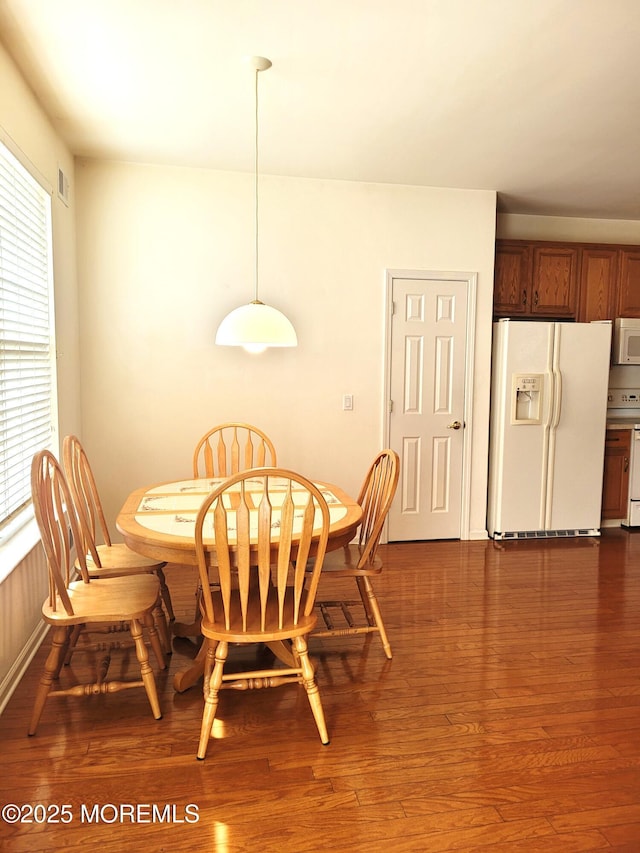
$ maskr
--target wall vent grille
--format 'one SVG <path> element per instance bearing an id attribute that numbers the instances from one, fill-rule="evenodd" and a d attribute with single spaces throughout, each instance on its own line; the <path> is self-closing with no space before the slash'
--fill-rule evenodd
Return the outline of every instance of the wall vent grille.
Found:
<path id="1" fill-rule="evenodd" d="M 60 167 L 58 169 L 58 196 L 67 207 L 69 204 L 69 199 L 70 183 L 68 178 Z"/>
<path id="2" fill-rule="evenodd" d="M 600 529 L 560 529 L 556 530 L 539 530 L 498 532 L 494 533 L 494 539 L 505 540 L 521 540 L 544 539 L 579 537 L 591 537 L 600 535 Z"/>

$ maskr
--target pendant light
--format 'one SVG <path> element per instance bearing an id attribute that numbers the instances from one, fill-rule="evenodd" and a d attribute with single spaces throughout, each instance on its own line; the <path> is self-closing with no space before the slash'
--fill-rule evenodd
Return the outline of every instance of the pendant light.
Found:
<path id="1" fill-rule="evenodd" d="M 250 62 L 255 71 L 255 261 L 254 298 L 250 303 L 233 310 L 223 319 L 218 328 L 215 341 L 217 345 L 240 346 L 252 353 L 261 353 L 268 347 L 290 347 L 297 346 L 297 337 L 293 326 L 286 316 L 276 309 L 263 303 L 259 298 L 258 289 L 258 209 L 258 76 L 260 72 L 269 69 L 272 64 L 270 60 L 263 57 L 251 57 Z"/>

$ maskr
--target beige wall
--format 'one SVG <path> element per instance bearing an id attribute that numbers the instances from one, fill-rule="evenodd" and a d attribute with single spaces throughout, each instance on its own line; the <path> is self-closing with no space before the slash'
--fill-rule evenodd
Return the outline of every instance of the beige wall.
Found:
<path id="1" fill-rule="evenodd" d="M 55 132 L 5 51 L 0 46 L 0 139 L 53 191 L 57 186 L 57 173 L 59 165 L 71 180 L 71 200 L 68 208 L 52 193 L 53 250 L 56 318 L 59 434 L 80 430 L 79 361 L 78 314 L 76 278 L 75 215 L 73 194 L 74 164 L 70 152 Z M 46 569 L 34 522 L 21 532 L 19 539 L 0 549 L 0 578 L 13 569 L 0 585 L 0 709 L 7 698 L 11 689 L 39 639 L 42 624 L 41 607 L 47 593 Z"/>
<path id="2" fill-rule="evenodd" d="M 640 244 L 640 221 L 536 216 L 513 214 L 498 214 L 496 236 L 500 238 L 562 241 Z"/>
<path id="3" fill-rule="evenodd" d="M 369 462 L 381 446 L 383 433 L 384 297 L 385 268 L 478 272 L 475 420 L 472 472 L 471 534 L 485 536 L 487 436 L 495 200 L 495 193 L 271 177 L 261 176 L 261 298 L 286 312 L 296 327 L 300 344 L 296 350 L 271 350 L 256 358 L 238 350 L 213 346 L 217 324 L 230 309 L 253 298 L 253 239 L 252 176 L 243 174 L 87 161 L 77 163 L 79 274 L 81 303 L 83 434 L 111 520 L 131 488 L 190 473 L 192 448 L 205 429 L 224 420 L 245 420 L 261 426 L 275 441 L 281 463 L 356 492 Z M 341 405 L 343 393 L 354 394 L 354 412 L 344 413 Z"/>

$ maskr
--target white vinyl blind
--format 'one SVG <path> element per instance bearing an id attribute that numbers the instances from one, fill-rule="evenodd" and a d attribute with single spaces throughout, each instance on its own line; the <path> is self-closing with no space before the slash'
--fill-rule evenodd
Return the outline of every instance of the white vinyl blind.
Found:
<path id="1" fill-rule="evenodd" d="M 53 331 L 51 295 L 51 197 L 1 142 L 0 142 L 0 537 L 6 524 L 31 501 L 30 476 L 31 459 L 36 451 L 52 445 L 54 384 L 53 377 Z"/>

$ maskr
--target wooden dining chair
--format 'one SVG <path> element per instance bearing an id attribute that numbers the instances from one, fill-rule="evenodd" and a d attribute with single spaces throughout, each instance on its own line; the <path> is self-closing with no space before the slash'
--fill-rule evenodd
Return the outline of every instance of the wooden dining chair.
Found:
<path id="1" fill-rule="evenodd" d="M 198 442 L 193 453 L 193 476 L 197 478 L 204 477 L 214 478 L 226 477 L 251 468 L 275 466 L 277 462 L 276 450 L 272 441 L 261 429 L 250 424 L 238 422 L 228 422 L 217 425 L 204 434 Z M 201 600 L 200 583 L 196 591 L 195 615 L 192 623 L 180 622 L 174 625 L 175 636 L 188 636 L 199 635 Z"/>
<path id="2" fill-rule="evenodd" d="M 315 602 L 322 616 L 325 625 L 312 631 L 314 637 L 341 637 L 361 634 L 378 633 L 386 656 L 391 660 L 392 654 L 391 648 L 371 579 L 382 572 L 383 564 L 377 550 L 383 526 L 396 491 L 399 474 L 399 457 L 393 450 L 388 449 L 380 452 L 372 463 L 361 489 L 358 501 L 364 512 L 356 543 L 347 545 L 343 549 L 328 553 L 325 559 L 322 572 L 322 583 L 332 578 L 355 578 L 360 598 L 355 600 L 341 601 L 332 600 Z M 359 619 L 354 616 L 351 609 L 356 605 L 363 605 L 364 617 Z"/>
<path id="3" fill-rule="evenodd" d="M 111 577 L 153 573 L 159 577 L 161 596 L 170 621 L 174 620 L 173 606 L 163 569 L 166 563 L 143 556 L 130 549 L 125 543 L 112 543 L 96 483 L 86 452 L 76 436 L 68 434 L 63 441 L 63 462 L 66 476 L 79 519 L 87 570 L 90 577 Z M 156 619 L 166 651 L 171 651 L 165 617 L 158 612 Z"/>
<path id="4" fill-rule="evenodd" d="M 242 689 L 276 687 L 293 682 L 304 685 L 322 743 L 327 744 L 329 740 L 314 668 L 308 656 L 307 636 L 316 623 L 313 605 L 328 538 L 330 518 L 327 504 L 319 489 L 302 476 L 282 468 L 262 469 L 237 473 L 211 493 L 202 504 L 195 524 L 195 543 L 203 595 L 202 633 L 208 646 L 205 667 L 205 702 L 197 757 L 204 760 L 217 711 L 220 689 L 228 687 Z M 267 643 L 274 651 L 280 646 L 288 663 L 248 672 L 225 673 L 229 644 Z M 216 564 L 219 584 L 212 588 L 209 584 L 209 562 Z M 282 487 L 278 501 L 269 496 L 269 486 L 275 482 Z"/>
<path id="5" fill-rule="evenodd" d="M 241 471 L 256 467 L 273 466 L 277 464 L 275 447 L 267 435 L 257 427 L 244 423 L 229 422 L 218 425 L 207 432 L 197 443 L 193 457 L 193 477 L 226 477 Z"/>
<path id="6" fill-rule="evenodd" d="M 70 491 L 61 467 L 51 452 L 44 450 L 35 455 L 32 462 L 31 479 L 33 505 L 48 565 L 49 581 L 49 594 L 42 608 L 43 620 L 53 627 L 51 648 L 37 689 L 28 734 L 34 735 L 47 700 L 50 696 L 87 696 L 110 693 L 144 685 L 154 717 L 160 720 L 161 712 L 155 680 L 142 630 L 144 626 L 160 669 L 166 669 L 166 664 L 153 616 L 159 601 L 159 580 L 151 574 L 90 579 L 82 549 L 78 549 L 77 562 L 73 556 L 73 543 L 82 541 Z M 110 654 L 100 643 L 100 648 L 105 652 L 95 682 L 89 684 L 74 684 L 65 688 L 52 686 L 59 678 L 72 635 L 78 627 L 89 634 L 94 626 L 100 628 L 106 623 L 128 623 L 140 668 L 141 680 L 107 680 Z"/>

